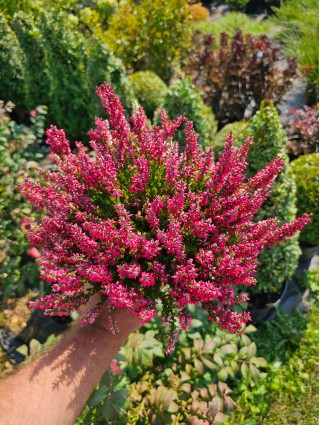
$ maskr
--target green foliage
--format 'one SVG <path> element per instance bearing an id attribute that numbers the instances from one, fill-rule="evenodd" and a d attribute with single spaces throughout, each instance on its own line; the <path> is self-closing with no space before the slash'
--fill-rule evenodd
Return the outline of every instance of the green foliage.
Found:
<path id="1" fill-rule="evenodd" d="M 73 139 L 81 138 L 88 130 L 94 117 L 101 114 L 102 110 L 98 100 L 94 93 L 95 87 L 106 80 L 113 85 L 128 108 L 130 103 L 129 98 L 130 94 L 121 63 L 116 59 L 104 42 L 93 35 L 87 37 L 78 32 L 78 20 L 75 16 L 62 11 L 38 9 L 36 14 L 29 14 L 22 12 L 16 13 L 10 21 L 0 18 L 5 25 L 1 26 L 2 35 L 8 44 L 0 54 L 0 63 L 4 63 L 0 70 L 0 97 L 12 99 L 22 111 L 33 109 L 37 104 L 46 104 L 49 109 L 47 123 L 54 124 L 64 128 L 69 136 Z M 9 56 L 13 54 L 9 69 L 4 64 Z M 16 86 L 19 82 L 19 93 Z"/>
<path id="2" fill-rule="evenodd" d="M 311 223 L 302 230 L 300 234 L 300 241 L 305 244 L 315 246 L 318 244 L 319 240 L 318 236 L 319 234 L 319 211 L 318 207 L 319 189 L 319 153 L 314 153 L 312 154 L 304 155 L 292 162 L 291 165 L 292 174 L 295 180 L 297 188 L 297 197 L 298 215 L 301 215 L 306 212 L 313 214 Z"/>
<path id="3" fill-rule="evenodd" d="M 294 424 L 311 425 L 317 423 L 318 417 L 318 347 L 319 341 L 318 318 L 318 306 L 314 306 L 307 318 L 308 322 L 307 329 L 302 337 L 302 327 L 287 316 L 283 317 L 281 326 L 275 326 L 272 333 L 271 324 L 268 335 L 263 334 L 263 329 L 258 343 L 259 350 L 262 341 L 265 346 L 265 351 L 271 358 L 274 348 L 275 338 L 279 341 L 281 348 L 279 352 L 286 353 L 285 358 L 270 364 L 267 370 L 267 375 L 254 386 L 249 387 L 245 382 L 239 382 L 235 390 L 235 400 L 239 405 L 239 409 L 235 410 L 227 424 L 248 425 L 290 425 Z M 277 335 L 279 331 L 288 343 L 290 340 L 290 324 L 296 330 L 298 325 L 298 331 L 301 339 L 299 345 L 295 342 L 294 347 L 290 346 L 286 349 L 285 345 Z M 283 333 L 282 326 L 286 328 Z M 296 349 L 293 353 L 292 348 Z"/>
<path id="4" fill-rule="evenodd" d="M 165 83 L 154 73 L 150 71 L 141 71 L 132 74 L 128 76 L 128 81 L 131 87 L 134 97 L 138 100 L 139 104 L 143 107 L 148 117 L 152 119 L 157 108 L 158 109 L 167 91 L 167 87 Z"/>
<path id="5" fill-rule="evenodd" d="M 317 298 L 319 295 L 319 269 L 311 269 L 313 270 L 308 270 L 308 272 L 300 278 L 299 282 L 302 288 L 303 288 L 309 291 L 311 295 L 315 296 Z"/>
<path id="6" fill-rule="evenodd" d="M 38 266 L 26 252 L 29 246 L 21 222 L 23 217 L 35 214 L 27 203 L 18 192 L 17 185 L 28 175 L 33 174 L 44 154 L 44 149 L 39 146 L 43 136 L 46 107 L 38 107 L 31 114 L 36 116 L 31 117 L 32 124 L 30 128 L 23 125 L 19 125 L 11 120 L 8 113 L 12 110 L 13 104 L 0 102 L 0 162 L 1 166 L 0 187 L 0 289 L 8 295 L 17 290 L 20 294 L 24 293 L 27 284 L 33 288 L 38 287 L 39 275 Z"/>
<path id="7" fill-rule="evenodd" d="M 260 111 L 250 120 L 248 128 L 248 135 L 252 136 L 254 141 L 248 156 L 248 177 L 252 177 L 257 172 L 268 164 L 277 156 L 281 156 L 285 161 L 284 170 L 278 177 L 274 183 L 271 194 L 268 199 L 262 206 L 257 216 L 257 220 L 268 219 L 266 218 L 277 216 L 281 222 L 291 221 L 295 219 L 297 211 L 296 202 L 296 188 L 294 180 L 289 171 L 289 162 L 285 150 L 287 141 L 285 132 L 280 123 L 280 118 L 275 107 L 262 105 Z M 259 258 L 260 263 L 255 276 L 258 282 L 256 287 L 249 288 L 251 293 L 256 293 L 279 292 L 286 277 L 293 275 L 301 252 L 298 243 L 298 234 L 279 244 L 272 248 L 266 248 Z"/>
<path id="8" fill-rule="evenodd" d="M 280 8 L 273 8 L 275 15 L 272 20 L 281 26 L 281 31 L 279 35 L 279 40 L 285 44 L 285 54 L 296 57 L 300 65 L 305 68 L 308 81 L 311 89 L 315 97 L 318 97 L 319 79 L 319 42 L 318 37 L 319 17 L 318 0 L 286 0 L 281 2 Z"/>
<path id="9" fill-rule="evenodd" d="M 248 122 L 244 121 L 237 121 L 232 123 L 226 124 L 220 131 L 216 133 L 211 144 L 212 149 L 215 153 L 216 157 L 220 157 L 223 151 L 224 146 L 226 138 L 226 136 L 232 132 L 235 146 L 238 147 L 242 144 L 244 140 L 247 136 L 247 132 Z"/>
<path id="10" fill-rule="evenodd" d="M 118 376 L 109 372 L 104 377 L 108 384 L 102 382 L 89 400 L 89 406 L 96 407 L 92 414 L 86 407 L 77 421 L 77 425 L 90 423 L 89 415 L 95 415 L 95 423 L 107 424 L 111 423 L 144 425 L 151 424 L 203 424 L 206 420 L 213 421 L 217 424 L 225 422 L 227 415 L 237 407 L 231 397 L 231 387 L 238 378 L 243 380 L 250 386 L 264 376 L 260 369 L 267 366 L 265 359 L 256 356 L 256 344 L 247 336 L 256 329 L 252 326 L 248 326 L 241 335 L 233 335 L 223 331 L 207 320 L 207 313 L 204 313 L 193 305 L 190 310 L 194 318 L 190 330 L 182 332 L 174 354 L 163 357 L 163 341 L 167 332 L 160 322 L 160 315 L 146 325 L 138 332 L 131 335 L 116 357 L 122 369 L 122 375 Z M 117 416 L 113 415 L 117 409 Z"/>
<path id="11" fill-rule="evenodd" d="M 251 34 L 252 36 L 267 35 L 270 37 L 274 37 L 279 31 L 279 27 L 268 20 L 262 20 L 260 16 L 254 19 L 243 13 L 236 12 L 232 12 L 226 14 L 215 20 L 210 20 L 198 22 L 195 27 L 198 30 L 205 34 L 212 34 L 217 40 L 222 32 L 224 32 L 231 36 L 235 34 L 239 28 L 242 30 L 244 34 Z"/>
<path id="12" fill-rule="evenodd" d="M 231 10 L 243 10 L 247 4 L 248 4 L 249 0 L 226 0 L 227 5 L 229 6 Z"/>
<path id="13" fill-rule="evenodd" d="M 187 0 L 143 0 L 137 4 L 132 0 L 128 0 L 121 5 L 116 14 L 112 16 L 109 23 L 110 25 L 106 35 L 109 44 L 117 56 L 122 59 L 127 68 L 133 69 L 134 71 L 143 70 L 149 70 L 154 72 L 158 75 L 166 82 L 168 82 L 172 74 L 173 69 L 180 61 L 185 54 L 189 44 L 189 40 L 191 32 L 191 16 Z"/>
<path id="14" fill-rule="evenodd" d="M 178 80 L 171 85 L 161 105 L 159 106 L 167 111 L 169 118 L 173 119 L 181 115 L 185 115 L 187 121 L 193 121 L 195 130 L 198 135 L 200 144 L 204 147 L 210 146 L 217 128 L 217 123 L 210 108 L 204 104 L 198 91 L 189 78 L 185 77 Z M 185 124 L 183 124 L 176 134 L 175 138 L 179 141 L 181 149 L 184 149 L 185 135 Z"/>

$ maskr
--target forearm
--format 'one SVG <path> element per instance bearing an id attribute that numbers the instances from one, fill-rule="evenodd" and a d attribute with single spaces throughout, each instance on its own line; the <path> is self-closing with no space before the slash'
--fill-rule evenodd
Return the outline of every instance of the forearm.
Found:
<path id="1" fill-rule="evenodd" d="M 113 336 L 110 331 L 94 326 L 87 325 L 76 327 L 55 347 L 38 359 L 26 366 L 14 375 L 0 382 L 0 425 L 73 425 L 75 421 L 95 386 L 121 346 L 125 342 L 128 332 L 123 332 Z"/>

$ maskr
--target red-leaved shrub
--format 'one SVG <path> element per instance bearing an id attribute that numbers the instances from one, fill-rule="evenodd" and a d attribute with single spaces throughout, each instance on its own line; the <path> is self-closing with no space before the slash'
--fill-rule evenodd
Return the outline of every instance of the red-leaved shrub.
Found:
<path id="1" fill-rule="evenodd" d="M 291 117 L 287 130 L 288 142 L 287 147 L 290 153 L 296 155 L 307 154 L 315 152 L 319 152 L 319 110 L 305 105 L 303 109 L 290 109 L 288 113 Z"/>
<path id="2" fill-rule="evenodd" d="M 193 47 L 190 51 L 185 71 L 189 74 L 198 88 L 202 90 L 206 102 L 212 107 L 216 117 L 221 125 L 231 122 L 243 120 L 247 107 L 249 107 L 252 115 L 257 111 L 262 100 L 273 100 L 275 104 L 279 103 L 285 93 L 289 89 L 296 74 L 296 63 L 293 59 L 285 60 L 281 58 L 278 50 L 268 37 L 264 36 L 254 37 L 250 35 L 244 35 L 240 30 L 231 38 L 226 33 L 221 33 L 219 46 L 213 35 L 203 35 L 198 31 L 193 38 Z"/>

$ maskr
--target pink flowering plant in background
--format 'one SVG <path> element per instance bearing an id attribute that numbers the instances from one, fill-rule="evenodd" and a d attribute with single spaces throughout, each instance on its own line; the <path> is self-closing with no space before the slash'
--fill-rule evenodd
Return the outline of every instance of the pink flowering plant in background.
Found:
<path id="1" fill-rule="evenodd" d="M 26 224 L 31 245 L 40 249 L 41 257 L 37 260 L 41 266 L 42 279 L 51 283 L 51 294 L 31 302 L 31 307 L 43 310 L 46 315 L 67 315 L 87 304 L 92 296 L 97 293 L 101 301 L 80 316 L 82 323 L 93 323 L 103 308 L 109 309 L 111 318 L 115 308 L 125 308 L 138 316 L 143 324 L 156 315 L 156 305 L 161 301 L 163 322 L 171 328 L 170 350 L 179 328 L 186 329 L 192 320 L 186 309 L 189 304 L 201 304 L 201 308 L 209 313 L 209 319 L 231 332 L 238 332 L 250 318 L 249 312 L 238 313 L 232 308 L 248 299 L 244 288 L 256 284 L 254 276 L 258 263 L 257 258 L 266 245 L 270 247 L 302 229 L 311 220 L 307 214 L 291 223 L 281 225 L 276 217 L 255 223 L 254 216 L 270 192 L 272 183 L 282 168 L 283 161 L 279 157 L 249 180 L 245 177 L 246 157 L 252 140 L 248 137 L 237 151 L 233 146 L 232 135 L 228 135 L 222 157 L 215 162 L 213 152 L 200 149 L 192 122 L 186 123 L 185 150 L 182 154 L 173 138 L 184 117 L 169 121 L 165 111 L 160 112 L 161 124 L 151 127 L 142 108 L 137 109 L 131 119 L 131 125 L 127 122 L 122 105 L 109 84 L 103 84 L 96 92 L 109 115 L 109 120 L 97 119 L 93 130 L 88 133 L 92 150 L 90 154 L 81 142 L 76 142 L 77 152 L 73 153 L 64 132 L 53 126 L 47 131 L 47 142 L 58 170 L 51 172 L 40 171 L 43 184 L 28 178 L 19 190 L 35 206 L 46 213 L 39 223 L 27 218 Z"/>

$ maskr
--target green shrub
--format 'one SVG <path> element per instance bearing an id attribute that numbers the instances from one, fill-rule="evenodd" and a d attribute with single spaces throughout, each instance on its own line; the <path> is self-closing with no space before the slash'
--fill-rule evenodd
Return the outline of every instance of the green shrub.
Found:
<path id="1" fill-rule="evenodd" d="M 227 135 L 232 132 L 235 146 L 238 147 L 242 144 L 247 135 L 246 131 L 248 126 L 248 122 L 244 121 L 237 121 L 232 123 L 226 124 L 220 131 L 216 133 L 211 144 L 211 146 L 214 152 L 216 157 L 220 157 L 223 151 L 224 146 Z"/>
<path id="2" fill-rule="evenodd" d="M 152 119 L 156 110 L 160 105 L 167 91 L 167 87 L 165 83 L 154 73 L 150 71 L 141 71 L 132 74 L 128 76 L 128 81 L 131 87 L 134 97 L 138 100 L 139 104 L 143 107 L 148 117 Z"/>
<path id="3" fill-rule="evenodd" d="M 46 104 L 49 108 L 46 126 L 52 123 L 64 128 L 68 134 L 73 140 L 82 137 L 90 127 L 93 118 L 103 112 L 94 94 L 95 87 L 100 83 L 108 80 L 114 86 L 128 108 L 130 95 L 124 72 L 120 62 L 115 58 L 104 42 L 94 36 L 86 37 L 79 32 L 77 27 L 78 21 L 75 16 L 53 10 L 47 11 L 39 9 L 36 15 L 20 12 L 14 15 L 10 22 L 1 17 L 5 24 L 0 31 L 4 31 L 3 36 L 10 41 L 10 46 L 0 53 L 0 63 L 4 62 L 10 54 L 19 56 L 19 61 L 8 68 L 4 65 L 0 69 L 0 98 L 11 99 L 16 103 L 19 110 L 26 111 L 32 109 L 38 104 Z M 17 82 L 21 82 L 21 91 L 16 88 Z"/>
<path id="4" fill-rule="evenodd" d="M 27 285 L 32 288 L 38 287 L 39 281 L 39 272 L 38 267 L 33 258 L 26 252 L 29 246 L 22 224 L 23 217 L 30 216 L 35 214 L 28 203 L 23 199 L 17 189 L 17 185 L 38 166 L 38 162 L 43 158 L 44 150 L 39 147 L 44 130 L 45 107 L 38 107 L 32 113 L 32 124 L 31 128 L 16 123 L 10 119 L 8 112 L 12 110 L 12 104 L 0 102 L 0 162 L 1 166 L 0 185 L 0 290 L 9 295 L 16 291 L 20 294 L 24 293 Z"/>
<path id="5" fill-rule="evenodd" d="M 145 70 L 151 70 L 161 77 L 166 82 L 168 82 L 172 74 L 173 69 L 180 61 L 185 54 L 189 44 L 189 40 L 191 32 L 191 15 L 187 0 L 143 0 L 137 4 L 132 0 L 128 0 L 122 4 L 116 14 L 112 16 L 109 23 L 110 25 L 106 35 L 109 44 L 117 56 L 121 58 L 126 66 L 134 71 Z"/>
<path id="6" fill-rule="evenodd" d="M 248 169 L 248 177 L 252 177 L 256 172 L 263 168 L 277 156 L 281 156 L 285 161 L 284 170 L 278 177 L 274 183 L 271 194 L 267 201 L 263 204 L 256 218 L 258 220 L 262 220 L 271 217 L 277 216 L 282 223 L 288 220 L 291 221 L 296 217 L 297 210 L 296 203 L 296 188 L 294 180 L 289 171 L 289 162 L 285 151 L 287 142 L 285 130 L 281 127 L 279 114 L 274 106 L 262 106 L 259 112 L 250 120 L 247 133 L 255 139 L 248 155 L 248 161 L 250 165 Z M 266 248 L 259 258 L 260 263 L 255 276 L 258 282 L 256 287 L 249 288 L 251 293 L 256 293 L 279 292 L 286 277 L 293 275 L 301 252 L 298 243 L 298 235 L 297 235 L 272 248 Z"/>
<path id="7" fill-rule="evenodd" d="M 319 211 L 318 207 L 319 187 L 319 153 L 314 153 L 312 154 L 304 155 L 292 162 L 291 165 L 292 174 L 295 180 L 297 187 L 297 196 L 298 216 L 305 212 L 311 213 L 313 214 L 312 221 L 307 227 L 300 232 L 300 239 L 301 243 L 314 246 L 319 244 Z"/>
<path id="8" fill-rule="evenodd" d="M 281 26 L 281 31 L 278 37 L 281 42 L 285 44 L 285 54 L 296 57 L 300 65 L 305 69 L 310 88 L 315 98 L 318 98 L 319 78 L 319 41 L 318 37 L 319 17 L 318 0 L 286 0 L 281 2 L 280 8 L 273 8 L 275 15 L 272 20 Z"/>
<path id="9" fill-rule="evenodd" d="M 279 31 L 279 27 L 268 20 L 264 20 L 260 17 L 254 19 L 243 13 L 235 12 L 231 12 L 215 20 L 198 22 L 195 26 L 195 28 L 205 34 L 211 34 L 218 40 L 221 33 L 224 32 L 231 36 L 235 34 L 239 28 L 242 30 L 244 34 L 249 34 L 253 36 L 267 35 L 270 37 L 274 37 Z"/>
<path id="10" fill-rule="evenodd" d="M 204 104 L 198 91 L 189 78 L 185 77 L 178 80 L 171 85 L 161 105 L 159 105 L 167 111 L 169 118 L 173 119 L 180 115 L 185 115 L 187 121 L 193 121 L 195 130 L 198 135 L 200 144 L 204 147 L 211 145 L 211 141 L 216 133 L 217 125 L 213 114 L 210 108 Z M 176 134 L 175 137 L 179 142 L 181 149 L 185 148 L 183 144 L 185 139 L 184 133 L 185 131 L 185 124 L 183 124 Z"/>

